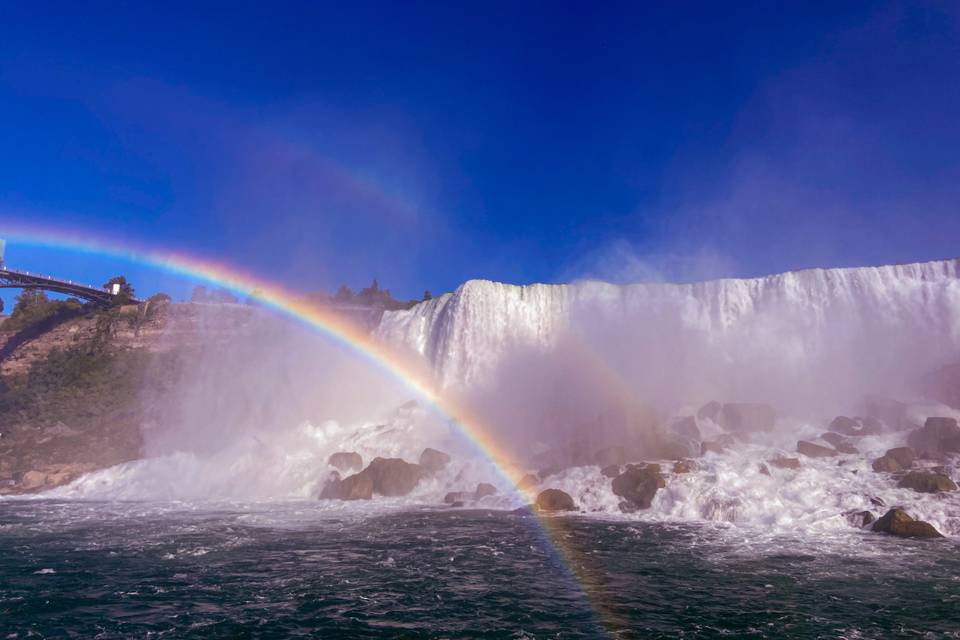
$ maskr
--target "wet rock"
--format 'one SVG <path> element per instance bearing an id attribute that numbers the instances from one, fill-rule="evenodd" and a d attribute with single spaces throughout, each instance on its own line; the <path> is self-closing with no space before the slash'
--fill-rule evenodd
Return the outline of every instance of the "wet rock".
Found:
<path id="1" fill-rule="evenodd" d="M 328 464 L 341 472 L 356 471 L 360 471 L 363 467 L 363 463 L 362 456 L 355 452 L 338 452 L 331 455 L 328 459 Z"/>
<path id="2" fill-rule="evenodd" d="M 735 444 L 736 440 L 731 434 L 725 434 L 712 441 L 709 441 L 701 443 L 701 454 L 705 455 L 708 453 L 723 453 Z"/>
<path id="3" fill-rule="evenodd" d="M 940 538 L 944 537 L 934 527 L 927 522 L 916 520 L 899 508 L 892 508 L 872 525 L 873 531 L 885 533 L 901 537 L 920 538 Z"/>
<path id="4" fill-rule="evenodd" d="M 883 456 L 873 461 L 872 467 L 875 472 L 888 473 L 895 473 L 903 470 L 903 467 L 893 458 L 887 456 Z"/>
<path id="5" fill-rule="evenodd" d="M 806 441 L 800 440 L 797 444 L 797 451 L 803 455 L 814 458 L 832 457 L 837 455 L 837 451 L 829 447 L 819 445 Z"/>
<path id="6" fill-rule="evenodd" d="M 623 447 L 607 447 L 595 452 L 593 459 L 593 463 L 600 467 L 623 464 L 627 462 L 625 453 Z"/>
<path id="7" fill-rule="evenodd" d="M 799 458 L 785 458 L 781 457 L 773 459 L 767 461 L 768 464 L 776 468 L 794 470 L 798 470 L 802 467 Z"/>
<path id="8" fill-rule="evenodd" d="M 960 428 L 956 419 L 941 417 L 931 417 L 926 420 L 924 426 L 911 432 L 907 439 L 908 444 L 916 450 L 925 458 L 936 458 L 951 453 L 960 453 Z"/>
<path id="9" fill-rule="evenodd" d="M 525 474 L 520 480 L 517 484 L 517 488 L 521 490 L 526 490 L 536 486 L 540 484 L 540 479 L 536 475 L 532 474 Z"/>
<path id="10" fill-rule="evenodd" d="M 880 396 L 867 396 L 864 401 L 867 416 L 881 421 L 892 430 L 902 430 L 912 426 L 907 419 L 907 404 L 893 399 Z"/>
<path id="11" fill-rule="evenodd" d="M 561 490 L 551 488 L 543 491 L 536 497 L 536 505 L 539 511 L 572 511 L 576 509 L 575 504 L 571 496 L 565 492 Z"/>
<path id="12" fill-rule="evenodd" d="M 498 492 L 496 488 L 492 484 L 486 483 L 479 483 L 476 488 L 474 495 L 474 499 L 479 500 L 490 495 L 494 495 Z"/>
<path id="13" fill-rule="evenodd" d="M 872 505 L 881 507 L 886 506 L 884 500 L 878 497 L 870 497 L 870 501 Z"/>
<path id="14" fill-rule="evenodd" d="M 759 473 L 763 475 L 770 476 L 771 474 L 769 469 L 766 464 L 762 463 L 759 463 L 758 467 Z"/>
<path id="15" fill-rule="evenodd" d="M 859 451 L 848 438 L 834 432 L 828 432 L 821 435 L 821 439 L 828 443 L 837 451 L 844 454 L 857 454 Z"/>
<path id="16" fill-rule="evenodd" d="M 469 500 L 473 498 L 473 495 L 467 492 L 461 491 L 449 492 L 444 497 L 444 503 L 454 506 L 462 506 Z"/>
<path id="17" fill-rule="evenodd" d="M 829 431 L 845 435 L 856 435 L 856 433 L 860 428 L 859 422 L 847 416 L 836 416 L 831 422 L 828 427 Z"/>
<path id="18" fill-rule="evenodd" d="M 421 454 L 419 460 L 419 466 L 428 473 L 435 473 L 441 471 L 450 462 L 451 458 L 449 455 L 441 451 L 430 448 L 426 448 Z"/>
<path id="19" fill-rule="evenodd" d="M 725 403 L 717 416 L 717 422 L 728 431 L 742 432 L 767 431 L 773 429 L 776 419 L 776 412 L 771 406 L 761 403 Z"/>
<path id="20" fill-rule="evenodd" d="M 659 465 L 647 465 L 642 467 L 630 464 L 626 470 L 612 481 L 612 489 L 613 493 L 639 508 L 645 509 L 650 507 L 653 499 L 658 489 L 665 487 L 665 480 L 660 471 Z"/>
<path id="21" fill-rule="evenodd" d="M 717 417 L 723 406 L 720 402 L 714 401 L 710 401 L 701 407 L 697 412 L 697 418 L 704 419 L 716 420 Z"/>
<path id="22" fill-rule="evenodd" d="M 325 497 L 335 497 L 343 500 L 370 499 L 374 493 L 385 496 L 401 496 L 409 494 L 426 473 L 420 465 L 408 463 L 401 459 L 377 457 L 371 462 L 367 468 L 342 480 L 329 490 L 325 489 Z"/>
<path id="23" fill-rule="evenodd" d="M 938 473 L 916 471 L 908 473 L 901 478 L 897 487 L 911 489 L 917 492 L 926 493 L 932 493 L 956 491 L 958 487 L 948 476 Z"/>
<path id="24" fill-rule="evenodd" d="M 684 474 L 694 472 L 697 468 L 697 464 L 693 460 L 685 459 L 684 460 L 680 460 L 674 463 L 673 468 L 673 473 L 678 474 Z"/>
<path id="25" fill-rule="evenodd" d="M 872 512 L 864 510 L 865 511 L 853 511 L 845 513 L 844 515 L 849 523 L 853 526 L 859 528 L 865 527 L 875 522 L 876 518 Z"/>
<path id="26" fill-rule="evenodd" d="M 686 416 L 674 420 L 669 426 L 669 431 L 675 435 L 690 440 L 698 442 L 702 440 L 702 436 L 697 424 L 696 418 L 692 416 Z"/>
<path id="27" fill-rule="evenodd" d="M 654 457 L 669 460 L 678 460 L 693 457 L 697 457 L 701 454 L 702 446 L 698 440 L 690 439 L 679 436 L 674 436 L 660 444 L 659 448 Z"/>
<path id="28" fill-rule="evenodd" d="M 601 470 L 601 474 L 606 477 L 610 478 L 614 478 L 620 474 L 620 465 L 615 464 L 605 466 Z"/>
<path id="29" fill-rule="evenodd" d="M 916 454 L 913 448 L 909 447 L 899 447 L 890 449 L 886 452 L 884 457 L 893 459 L 904 469 L 911 467 L 914 463 L 916 459 Z"/>
<path id="30" fill-rule="evenodd" d="M 374 480 L 371 475 L 363 472 L 346 477 L 342 480 L 335 478 L 331 478 L 325 486 L 321 494 L 321 499 L 359 500 L 360 499 L 367 500 L 372 499 L 374 490 Z"/>

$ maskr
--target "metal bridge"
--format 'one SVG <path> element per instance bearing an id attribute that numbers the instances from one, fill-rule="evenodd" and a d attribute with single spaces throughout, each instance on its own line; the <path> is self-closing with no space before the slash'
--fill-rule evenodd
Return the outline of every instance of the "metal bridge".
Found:
<path id="1" fill-rule="evenodd" d="M 111 304 L 116 294 L 108 289 L 86 285 L 67 280 L 61 280 L 50 276 L 34 274 L 28 272 L 12 270 L 5 268 L 0 260 L 0 289 L 5 288 L 32 289 L 50 291 L 78 298 L 99 304 Z M 131 298 L 130 303 L 135 305 L 141 301 Z"/>

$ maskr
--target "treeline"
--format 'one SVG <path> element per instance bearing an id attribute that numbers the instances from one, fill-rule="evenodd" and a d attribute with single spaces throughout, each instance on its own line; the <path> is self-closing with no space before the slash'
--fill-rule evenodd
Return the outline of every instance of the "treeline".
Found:
<path id="1" fill-rule="evenodd" d="M 369 287 L 364 288 L 356 293 L 346 285 L 342 285 L 332 297 L 321 293 L 308 294 L 307 298 L 312 302 L 327 305 L 352 305 L 368 307 L 386 310 L 393 310 L 408 309 L 422 301 L 432 299 L 432 294 L 426 290 L 422 299 L 399 300 L 393 297 L 391 291 L 380 287 L 378 280 L 374 279 Z"/>

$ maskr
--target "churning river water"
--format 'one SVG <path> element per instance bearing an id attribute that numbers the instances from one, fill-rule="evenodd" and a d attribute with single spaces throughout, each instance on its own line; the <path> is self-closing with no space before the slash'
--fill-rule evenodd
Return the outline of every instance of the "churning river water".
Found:
<path id="1" fill-rule="evenodd" d="M 907 541 L 859 531 L 825 540 L 764 534 L 759 530 L 707 524 L 673 524 L 566 517 L 551 520 L 568 562 L 548 542 L 534 517 L 504 511 L 423 509 L 331 516 L 307 502 L 246 505 L 28 500 L 0 500 L 0 638 L 369 638 L 392 637 L 415 638 L 960 638 L 960 549 L 955 540 Z"/>

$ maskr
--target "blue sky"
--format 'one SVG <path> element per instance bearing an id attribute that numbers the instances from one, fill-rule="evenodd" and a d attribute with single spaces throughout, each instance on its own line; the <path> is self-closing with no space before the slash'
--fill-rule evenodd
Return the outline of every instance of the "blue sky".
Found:
<path id="1" fill-rule="evenodd" d="M 355 3 L 193 3 L 157 8 L 91 3 L 11 3 L 5 7 L 0 33 L 0 219 L 84 230 L 233 263 L 304 290 L 332 290 L 342 282 L 358 288 L 376 276 L 402 298 L 449 290 L 467 278 L 480 277 L 519 283 L 599 277 L 620 281 L 754 275 L 810 266 L 880 264 L 960 255 L 960 12 L 950 3 L 729 6 L 718 3 Z M 14 245 L 8 248 L 8 263 L 94 282 L 120 269 L 130 272 L 143 292 L 188 286 L 131 265 Z"/>

